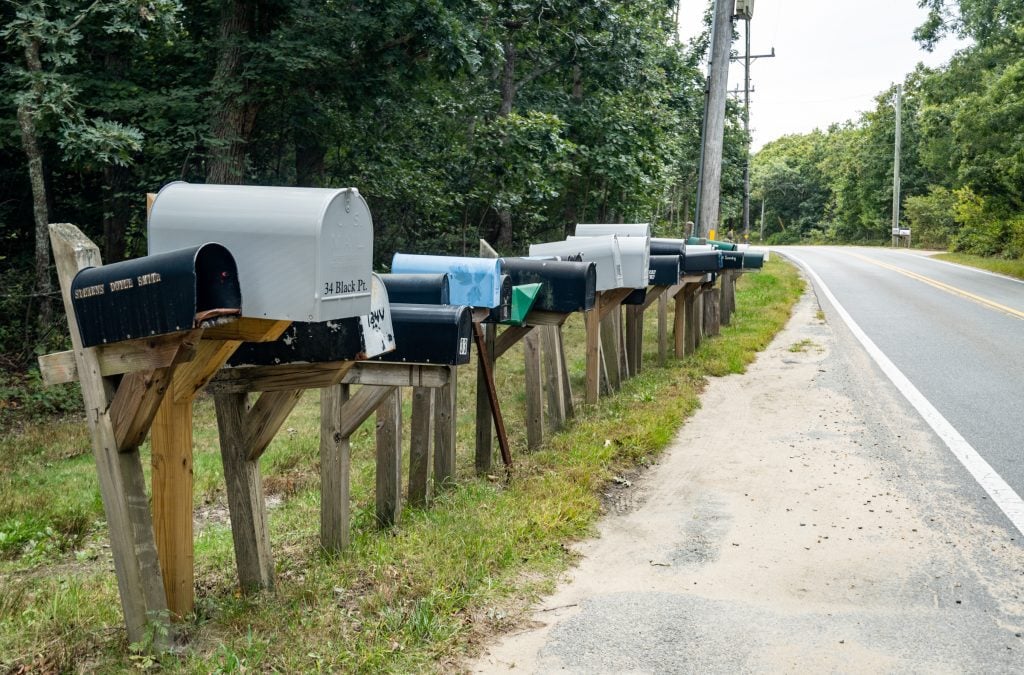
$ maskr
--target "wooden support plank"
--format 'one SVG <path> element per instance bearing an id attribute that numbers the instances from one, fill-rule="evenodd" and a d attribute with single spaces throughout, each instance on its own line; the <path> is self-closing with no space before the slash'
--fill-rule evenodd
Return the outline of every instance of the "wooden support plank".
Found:
<path id="1" fill-rule="evenodd" d="M 610 313 L 618 309 L 621 305 L 622 301 L 634 291 L 634 289 L 628 288 L 617 288 L 612 290 L 603 291 L 598 294 L 600 297 L 600 307 L 595 300 L 595 310 L 599 311 L 600 317 L 602 320 Z"/>
<path id="2" fill-rule="evenodd" d="M 195 354 L 197 329 L 190 331 L 183 331 L 165 335 L 98 346 L 94 348 L 99 364 L 101 376 L 106 377 L 113 375 L 139 371 L 150 371 L 191 360 Z M 69 350 L 40 356 L 38 361 L 43 382 L 47 386 L 77 381 L 78 376 L 74 352 Z"/>
<path id="3" fill-rule="evenodd" d="M 732 299 L 734 284 L 734 274 L 733 270 L 723 270 L 721 277 L 721 283 L 719 307 L 720 324 L 723 326 L 728 326 L 731 320 L 732 308 Z"/>
<path id="4" fill-rule="evenodd" d="M 536 331 L 526 335 L 524 343 L 525 381 L 526 410 L 527 446 L 530 451 L 541 448 L 544 439 L 543 394 L 540 338 Z"/>
<path id="5" fill-rule="evenodd" d="M 248 413 L 245 420 L 245 436 L 243 440 L 244 445 L 247 449 L 247 460 L 252 461 L 258 461 L 304 393 L 305 389 L 295 389 L 290 391 L 284 391 L 262 392 L 259 397 Z"/>
<path id="6" fill-rule="evenodd" d="M 508 326 L 497 337 L 492 352 L 492 359 L 495 361 L 507 352 L 513 346 L 532 332 L 535 326 L 529 325 L 521 326 Z"/>
<path id="7" fill-rule="evenodd" d="M 667 362 L 667 312 L 669 293 L 662 293 L 658 299 L 658 313 L 657 317 L 658 333 L 658 363 L 659 367 L 664 367 Z"/>
<path id="8" fill-rule="evenodd" d="M 69 224 L 50 224 L 49 234 L 73 347 L 98 476 L 98 482 L 106 516 L 115 571 L 129 644 L 146 640 L 149 625 L 155 624 L 153 648 L 157 652 L 169 648 L 173 640 L 167 624 L 168 612 L 140 459 L 137 451 L 119 453 L 112 421 L 108 411 L 112 396 L 111 389 L 103 379 L 96 350 L 83 348 L 71 300 L 70 285 L 76 273 L 86 267 L 96 267 L 102 264 L 98 248 L 74 226 Z"/>
<path id="9" fill-rule="evenodd" d="M 630 374 L 634 377 L 640 373 L 640 366 L 642 350 L 642 334 L 643 310 L 641 306 L 626 306 L 625 353 Z"/>
<path id="10" fill-rule="evenodd" d="M 481 324 L 481 328 L 483 332 L 486 349 L 482 351 L 478 348 L 476 403 L 475 469 L 478 475 L 485 475 L 491 472 L 493 450 L 492 419 L 488 395 L 487 370 L 493 367 L 494 362 L 491 356 L 495 343 L 495 329 L 493 324 Z"/>
<path id="11" fill-rule="evenodd" d="M 565 354 L 564 341 L 562 326 L 558 326 L 557 342 L 559 367 L 561 373 L 562 381 L 563 399 L 566 419 L 572 419 L 575 415 L 575 404 L 573 398 L 571 383 L 569 376 L 567 358 Z"/>
<path id="12" fill-rule="evenodd" d="M 682 286 L 649 286 L 644 301 L 640 306 L 644 312 L 645 311 L 666 294 L 671 294 L 672 289 L 677 289 Z"/>
<path id="13" fill-rule="evenodd" d="M 253 318 L 249 317 L 241 317 L 236 320 L 205 329 L 204 339 L 234 341 L 257 342 L 267 342 L 277 340 L 291 324 L 291 321 Z"/>
<path id="14" fill-rule="evenodd" d="M 443 489 L 455 480 L 456 456 L 456 439 L 455 432 L 457 389 L 457 371 L 455 366 L 444 366 L 449 372 L 448 382 L 443 386 L 433 389 L 435 401 L 434 406 L 435 419 L 434 424 L 434 477 L 435 489 L 439 490 Z"/>
<path id="15" fill-rule="evenodd" d="M 410 436 L 410 462 L 408 496 L 410 505 L 422 508 L 426 507 L 431 499 L 431 493 L 429 476 L 432 463 L 431 455 L 434 433 L 434 398 L 431 389 L 416 386 L 412 392 L 412 402 Z"/>
<path id="16" fill-rule="evenodd" d="M 176 370 L 173 380 L 171 393 L 174 401 L 180 402 L 191 401 L 194 397 L 217 373 L 235 351 L 242 342 L 234 340 L 227 341 L 202 339 L 199 344 L 195 357 L 189 362 L 184 364 Z"/>
<path id="17" fill-rule="evenodd" d="M 227 368 L 217 373 L 208 386 L 211 393 L 244 393 L 254 391 L 286 391 L 328 387 L 340 382 L 356 362 L 350 361 L 337 361 L 333 362 L 284 364 L 280 365 Z M 205 340 L 200 346 L 206 345 Z"/>
<path id="18" fill-rule="evenodd" d="M 392 387 L 364 385 L 343 405 L 340 426 L 338 432 L 345 438 L 351 436 L 368 417 L 374 413 L 387 396 L 391 393 Z"/>
<path id="19" fill-rule="evenodd" d="M 412 364 L 364 361 L 354 362 L 342 379 L 343 384 L 365 384 L 381 386 L 440 387 L 447 385 L 454 371 L 448 365 Z"/>
<path id="20" fill-rule="evenodd" d="M 401 511 L 401 475 L 402 433 L 401 388 L 391 388 L 376 410 L 376 515 L 379 526 L 386 528 L 397 525 Z"/>
<path id="21" fill-rule="evenodd" d="M 506 430 L 497 394 L 493 371 L 493 363 L 488 356 L 488 346 L 485 342 L 484 334 L 479 323 L 473 324 L 475 341 L 479 352 L 482 356 L 480 363 L 484 372 L 484 383 L 488 401 L 503 462 L 508 471 L 512 465 L 512 459 Z"/>
<path id="22" fill-rule="evenodd" d="M 719 318 L 718 314 L 720 301 L 720 289 L 714 285 L 709 283 L 705 285 L 701 294 L 703 305 L 703 325 L 704 335 L 710 337 L 718 335 L 719 331 Z"/>
<path id="23" fill-rule="evenodd" d="M 630 361 L 627 355 L 627 348 L 626 333 L 623 318 L 626 308 L 625 306 L 620 306 L 619 310 L 614 313 L 614 323 L 616 335 L 616 342 L 618 346 L 616 353 L 619 359 L 620 382 L 623 382 L 632 376 Z"/>
<path id="24" fill-rule="evenodd" d="M 600 341 L 610 391 L 615 392 L 621 389 L 620 352 L 617 327 L 618 311 L 605 315 L 601 322 Z"/>
<path id="25" fill-rule="evenodd" d="M 320 390 L 321 425 L 320 442 L 320 466 L 321 500 L 320 528 L 321 546 L 334 554 L 348 548 L 350 541 L 350 470 L 351 454 L 349 437 L 341 434 L 343 407 L 349 399 L 349 384 L 337 384 Z"/>
<path id="26" fill-rule="evenodd" d="M 689 295 L 689 287 L 683 287 L 685 288 L 674 296 L 675 301 L 673 322 L 674 328 L 674 353 L 676 358 L 683 358 L 687 352 L 686 347 L 687 333 L 689 329 L 688 314 L 689 309 L 687 304 Z"/>
<path id="27" fill-rule="evenodd" d="M 533 309 L 525 316 L 524 323 L 531 326 L 560 326 L 565 322 L 570 314 L 534 309 Z"/>
<path id="28" fill-rule="evenodd" d="M 173 358 L 167 366 L 148 371 L 128 373 L 122 380 L 111 404 L 110 411 L 119 448 L 122 452 L 141 445 L 149 431 L 163 398 L 170 386 L 178 360 Z M 178 335 L 179 345 L 178 353 L 182 359 L 188 359 L 193 355 L 202 330 L 196 330 Z"/>
<path id="29" fill-rule="evenodd" d="M 214 395 L 232 533 L 240 587 L 246 593 L 274 587 L 274 571 L 269 539 L 269 532 L 258 460 L 250 460 L 246 443 L 247 394 L 238 393 Z"/>
<path id="30" fill-rule="evenodd" d="M 546 393 L 548 426 L 556 431 L 564 427 L 566 418 L 565 393 L 563 383 L 559 350 L 559 326 L 545 326 L 540 329 L 541 347 L 543 358 L 543 387 Z"/>
<path id="31" fill-rule="evenodd" d="M 601 343 L 600 336 L 601 330 L 600 293 L 595 300 L 595 308 L 584 314 L 586 345 L 586 379 L 585 402 L 590 405 L 598 402 L 600 388 L 601 350 Z"/>
<path id="32" fill-rule="evenodd" d="M 687 349 L 687 353 L 692 353 L 699 347 L 703 337 L 703 295 L 699 284 L 693 288 L 692 299 L 689 306 L 688 323 L 689 329 Z"/>

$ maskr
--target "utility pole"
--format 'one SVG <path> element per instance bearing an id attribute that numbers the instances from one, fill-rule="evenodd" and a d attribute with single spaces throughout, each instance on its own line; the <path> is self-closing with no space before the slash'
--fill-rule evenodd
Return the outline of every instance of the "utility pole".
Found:
<path id="1" fill-rule="evenodd" d="M 711 32 L 710 58 L 702 133 L 702 146 L 699 171 L 697 202 L 697 221 L 695 229 L 697 236 L 706 237 L 717 225 L 719 213 L 722 157 L 728 73 L 730 58 L 732 30 L 732 15 L 735 0 L 715 0 Z"/>
<path id="2" fill-rule="evenodd" d="M 902 84 L 897 84 L 896 89 L 895 116 L 895 130 L 893 184 L 892 227 L 892 246 L 896 247 L 900 233 L 899 223 L 901 182 L 900 171 L 902 105 Z"/>
<path id="3" fill-rule="evenodd" d="M 743 223 L 744 243 L 749 243 L 750 221 L 750 127 L 750 69 L 751 55 L 750 22 L 751 18 L 748 14 L 745 19 L 745 47 L 744 70 L 745 86 L 744 129 L 747 147 L 746 148 L 744 170 Z"/>
<path id="4" fill-rule="evenodd" d="M 760 241 L 763 242 L 764 236 L 765 205 L 766 198 L 763 196 L 761 206 L 760 229 Z"/>

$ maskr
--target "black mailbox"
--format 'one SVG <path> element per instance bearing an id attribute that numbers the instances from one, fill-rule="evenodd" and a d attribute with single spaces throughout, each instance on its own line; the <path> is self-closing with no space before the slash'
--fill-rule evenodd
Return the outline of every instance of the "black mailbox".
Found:
<path id="1" fill-rule="evenodd" d="M 374 358 L 378 361 L 420 363 L 446 365 L 463 365 L 470 361 L 470 346 L 473 340 L 472 307 L 459 305 L 393 304 L 390 306 L 392 323 L 395 334 L 396 350 Z"/>
<path id="2" fill-rule="evenodd" d="M 542 286 L 534 305 L 534 309 L 562 313 L 568 313 L 593 309 L 596 293 L 596 263 L 546 259 L 502 258 L 503 268 L 510 277 L 514 286 L 541 282 Z"/>
<path id="3" fill-rule="evenodd" d="M 501 277 L 499 293 L 499 302 L 498 306 L 491 308 L 485 322 L 498 323 L 508 320 L 511 315 L 511 308 L 513 292 L 513 282 L 508 274 L 502 274 Z"/>
<path id="4" fill-rule="evenodd" d="M 723 262 L 722 269 L 743 269 L 744 253 L 739 251 L 732 251 L 721 249 Z"/>
<path id="5" fill-rule="evenodd" d="M 74 277 L 71 288 L 72 302 L 83 344 L 87 347 L 186 330 L 201 326 L 220 316 L 239 315 L 241 306 L 241 296 L 236 264 L 230 252 L 220 244 L 208 243 L 202 245 L 82 270 Z"/>
<path id="6" fill-rule="evenodd" d="M 277 341 L 263 343 L 245 342 L 236 350 L 228 362 L 230 367 L 276 365 L 291 363 L 317 363 L 365 359 L 364 339 L 359 317 L 322 322 L 293 322 Z"/>
<path id="7" fill-rule="evenodd" d="M 707 251 L 691 251 L 686 252 L 682 259 L 683 268 L 685 274 L 701 274 L 720 271 L 723 265 L 722 252 L 717 250 Z"/>
<path id="8" fill-rule="evenodd" d="M 389 301 L 393 303 L 418 304 L 436 304 L 445 305 L 450 304 L 449 300 L 450 296 L 448 274 L 383 274 L 379 275 L 383 281 L 387 290 Z"/>
<path id="9" fill-rule="evenodd" d="M 681 256 L 677 254 L 673 255 L 653 255 L 650 257 L 649 270 L 649 281 L 651 285 L 668 286 L 677 284 L 682 274 Z"/>
<path id="10" fill-rule="evenodd" d="M 650 244 L 650 252 L 651 256 L 660 255 L 683 255 L 685 248 L 685 243 L 683 239 L 652 238 Z"/>
<path id="11" fill-rule="evenodd" d="M 759 252 L 746 252 L 743 261 L 744 268 L 749 269 L 759 269 L 763 268 L 764 260 L 764 254 Z"/>

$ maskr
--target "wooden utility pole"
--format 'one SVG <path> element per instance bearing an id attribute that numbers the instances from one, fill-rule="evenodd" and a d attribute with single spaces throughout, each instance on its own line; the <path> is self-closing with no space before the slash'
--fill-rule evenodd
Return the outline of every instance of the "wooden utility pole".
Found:
<path id="1" fill-rule="evenodd" d="M 902 102 L 902 84 L 896 84 L 895 119 L 894 163 L 893 176 L 892 230 L 892 246 L 896 246 L 899 240 L 900 231 L 899 226 L 900 200 L 901 185 L 900 170 Z"/>
<path id="2" fill-rule="evenodd" d="M 702 149 L 700 162 L 696 232 L 697 236 L 705 237 L 716 227 L 719 215 L 721 173 L 728 74 L 731 48 L 733 0 L 716 0 L 712 26 L 711 49 L 702 135 Z"/>

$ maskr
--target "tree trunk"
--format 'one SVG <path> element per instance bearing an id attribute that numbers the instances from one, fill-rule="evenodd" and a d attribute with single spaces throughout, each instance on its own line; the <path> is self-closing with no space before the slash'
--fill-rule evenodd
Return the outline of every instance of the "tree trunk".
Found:
<path id="1" fill-rule="evenodd" d="M 582 178 L 578 173 L 574 173 L 569 179 L 564 203 L 563 216 L 563 231 L 568 235 L 573 233 L 576 225 L 580 222 L 579 217 L 578 203 Z M 574 63 L 572 71 L 572 80 L 571 97 L 574 105 L 581 105 L 583 97 L 582 69 L 579 63 Z M 571 159 L 574 166 L 578 163 L 580 155 L 576 151 Z"/>
<path id="2" fill-rule="evenodd" d="M 503 43 L 505 59 L 502 72 L 501 91 L 501 101 L 498 115 L 505 118 L 511 114 L 516 90 L 515 83 L 516 48 L 511 33 Z M 498 227 L 496 235 L 496 243 L 499 250 L 510 250 L 512 243 L 512 217 L 511 210 L 507 208 L 498 210 Z"/>
<path id="3" fill-rule="evenodd" d="M 322 184 L 324 172 L 326 148 L 321 141 L 321 136 L 305 126 L 295 128 L 293 136 L 295 155 L 296 185 L 306 187 L 315 187 Z"/>
<path id="4" fill-rule="evenodd" d="M 48 224 L 49 218 L 47 189 L 44 170 L 43 155 L 39 145 L 35 120 L 38 113 L 36 103 L 42 96 L 42 81 L 36 77 L 33 86 L 33 96 L 31 102 L 25 101 L 18 106 L 17 114 L 21 135 L 23 149 L 27 158 L 33 202 L 35 245 L 35 290 L 39 303 L 39 327 L 46 327 L 52 322 L 52 305 L 50 295 L 52 288 L 50 269 L 51 263 Z M 35 74 L 42 73 L 39 41 L 33 39 L 25 48 L 26 65 L 29 72 Z"/>
<path id="5" fill-rule="evenodd" d="M 231 184 L 240 184 L 244 182 L 247 159 L 247 144 L 254 128 L 259 106 L 251 97 L 250 86 L 242 77 L 244 57 L 243 45 L 251 39 L 255 31 L 258 3 L 241 0 L 233 0 L 225 5 L 220 19 L 220 33 L 221 49 L 212 85 L 212 91 L 220 95 L 216 104 L 212 127 L 213 138 L 206 178 L 208 183 Z"/>

